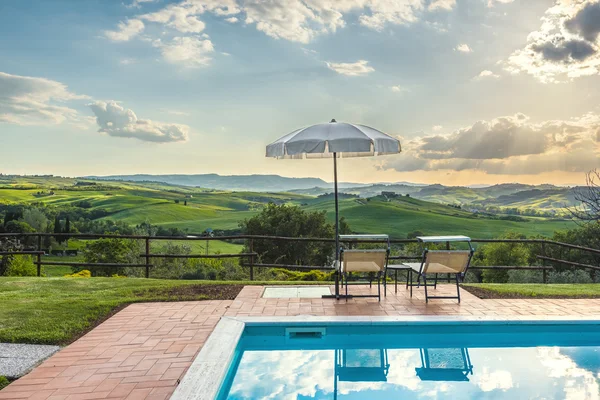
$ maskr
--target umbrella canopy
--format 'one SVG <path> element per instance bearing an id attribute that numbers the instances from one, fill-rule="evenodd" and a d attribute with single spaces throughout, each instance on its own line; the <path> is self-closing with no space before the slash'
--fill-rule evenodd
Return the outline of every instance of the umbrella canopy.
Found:
<path id="1" fill-rule="evenodd" d="M 309 127 L 302 128 L 292 132 L 267 146 L 266 151 L 266 157 L 285 158 L 324 158 L 331 157 L 335 154 L 339 157 L 360 157 L 400 153 L 401 149 L 400 141 L 376 129 L 363 125 L 337 122 L 333 119 L 330 123 L 313 125 Z"/>
<path id="2" fill-rule="evenodd" d="M 346 123 L 338 123 L 334 118 L 330 123 L 314 125 L 296 130 L 268 145 L 266 149 L 266 156 L 284 159 L 323 158 L 333 157 L 334 161 L 334 177 L 336 252 L 335 256 L 336 266 L 339 259 L 339 212 L 337 174 L 337 158 L 374 156 L 401 153 L 401 146 L 399 140 L 368 126 Z M 339 298 L 339 277 L 336 273 L 336 298 Z"/>

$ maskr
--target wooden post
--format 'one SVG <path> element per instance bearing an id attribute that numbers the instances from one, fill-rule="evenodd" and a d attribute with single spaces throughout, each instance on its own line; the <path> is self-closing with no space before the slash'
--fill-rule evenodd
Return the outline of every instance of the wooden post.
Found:
<path id="1" fill-rule="evenodd" d="M 253 267 L 254 263 L 254 257 L 252 254 L 250 257 L 250 279 L 251 281 L 254 280 L 254 271 Z M 253 239 L 250 239 L 249 250 L 250 253 L 253 253 Z"/>
<path id="2" fill-rule="evenodd" d="M 446 250 L 450 251 L 450 242 L 448 241 L 446 241 Z M 447 274 L 447 283 L 450 283 L 451 281 L 451 275 L 449 274 Z M 436 284 L 437 282 L 437 276 L 436 278 Z"/>
<path id="3" fill-rule="evenodd" d="M 548 283 L 547 270 L 545 269 L 543 269 L 543 283 L 546 284 Z M 545 242 L 542 242 L 541 246 L 542 256 L 545 257 L 546 255 L 545 246 Z M 542 266 L 545 267 L 546 265 L 546 260 L 544 259 L 542 259 Z"/>
<path id="4" fill-rule="evenodd" d="M 37 276 L 40 277 L 41 277 L 41 255 L 39 252 L 37 255 Z M 40 252 L 41 252 L 42 241 L 42 237 L 43 236 L 39 235 L 37 237 L 37 251 Z"/>
<path id="5" fill-rule="evenodd" d="M 146 265 L 145 270 L 145 277 L 149 279 L 150 269 L 150 256 L 149 258 L 150 252 L 150 239 L 147 237 L 145 240 L 145 261 Z"/>

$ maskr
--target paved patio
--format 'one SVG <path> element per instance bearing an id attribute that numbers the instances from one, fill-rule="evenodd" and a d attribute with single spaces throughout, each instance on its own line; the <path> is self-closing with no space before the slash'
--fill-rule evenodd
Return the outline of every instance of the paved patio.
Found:
<path id="1" fill-rule="evenodd" d="M 426 306 L 422 290 L 417 290 L 412 300 L 402 286 L 396 296 L 392 288 L 381 302 L 371 298 L 360 298 L 348 300 L 292 298 L 286 299 L 262 298 L 263 286 L 246 286 L 234 301 L 209 301 L 135 304 L 129 306 L 72 344 L 61 350 L 32 371 L 0 392 L 0 399 L 71 400 L 98 399 L 144 399 L 161 400 L 169 398 L 181 378 L 222 316 L 363 315 L 367 316 L 428 315 L 475 315 L 498 316 L 578 316 L 600 316 L 600 299 L 570 300 L 548 300 L 538 299 L 516 300 L 481 300 L 461 290 L 462 302 L 459 306 L 454 300 L 432 300 Z M 453 294 L 455 289 L 453 285 L 439 285 L 437 291 L 441 295 Z M 365 286 L 353 286 L 350 293 L 365 294 L 376 289 Z"/>

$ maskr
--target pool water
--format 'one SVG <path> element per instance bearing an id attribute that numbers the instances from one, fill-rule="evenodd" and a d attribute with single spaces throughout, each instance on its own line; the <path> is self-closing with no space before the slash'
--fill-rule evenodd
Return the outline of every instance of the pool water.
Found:
<path id="1" fill-rule="evenodd" d="M 600 327 L 597 323 L 556 325 L 518 324 L 514 325 L 472 324 L 448 325 L 382 326 L 338 326 L 316 327 L 291 336 L 284 326 L 247 327 L 238 348 L 234 362 L 220 393 L 220 399 L 501 399 L 600 399 Z"/>

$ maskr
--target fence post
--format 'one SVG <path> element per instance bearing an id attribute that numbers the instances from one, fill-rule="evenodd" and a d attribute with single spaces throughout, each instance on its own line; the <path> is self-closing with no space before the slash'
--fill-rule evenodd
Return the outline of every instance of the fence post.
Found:
<path id="1" fill-rule="evenodd" d="M 150 256 L 149 258 L 150 252 L 150 240 L 148 236 L 145 240 L 145 261 L 146 265 L 145 270 L 145 277 L 149 279 L 150 267 Z"/>
<path id="2" fill-rule="evenodd" d="M 548 283 L 547 271 L 544 267 L 543 272 L 543 283 L 546 284 Z M 546 257 L 545 244 L 545 242 L 542 242 L 541 246 L 542 254 L 543 257 Z M 545 267 L 546 267 L 546 260 L 544 259 L 542 259 L 542 266 Z"/>
<path id="3" fill-rule="evenodd" d="M 254 263 L 254 257 L 252 254 L 250 257 L 250 280 L 253 281 L 254 279 L 254 271 L 253 267 Z M 249 247 L 250 253 L 253 253 L 253 240 L 251 237 Z"/>
<path id="4" fill-rule="evenodd" d="M 39 233 L 37 236 L 37 252 L 38 250 L 37 259 L 37 276 L 40 277 L 41 277 L 41 254 L 38 252 L 41 252 L 42 241 L 42 237 Z"/>

